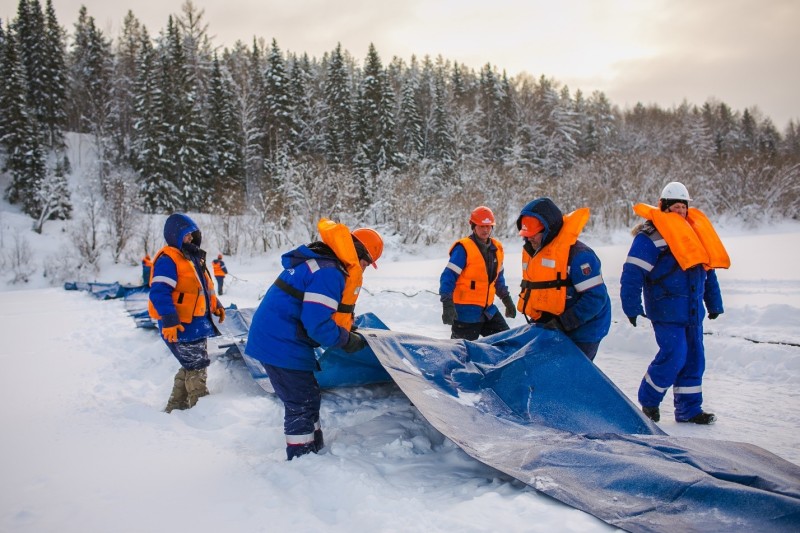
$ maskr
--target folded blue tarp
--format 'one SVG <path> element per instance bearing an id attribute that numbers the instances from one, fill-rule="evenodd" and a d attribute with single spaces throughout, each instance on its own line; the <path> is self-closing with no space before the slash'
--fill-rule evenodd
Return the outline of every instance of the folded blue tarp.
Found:
<path id="1" fill-rule="evenodd" d="M 157 328 L 157 323 L 151 319 L 148 312 L 149 292 L 149 286 L 142 286 L 127 292 L 124 297 L 124 303 L 126 311 L 131 315 L 134 320 L 137 327 L 149 329 Z"/>
<path id="2" fill-rule="evenodd" d="M 124 286 L 117 282 L 65 282 L 64 287 L 65 290 L 76 290 L 88 292 L 97 298 L 103 300 L 121 298 L 131 292 L 139 291 L 143 289 L 150 289 L 145 286 Z"/>
<path id="3" fill-rule="evenodd" d="M 668 436 L 646 418 L 562 333 L 525 325 L 478 341 L 438 340 L 395 332 L 370 331 L 366 336 L 369 346 L 402 390 L 432 425 L 473 457 L 569 505 L 593 515 L 617 527 L 636 532 L 671 531 L 725 532 L 736 531 L 800 531 L 800 467 L 758 447 L 742 443 Z"/>

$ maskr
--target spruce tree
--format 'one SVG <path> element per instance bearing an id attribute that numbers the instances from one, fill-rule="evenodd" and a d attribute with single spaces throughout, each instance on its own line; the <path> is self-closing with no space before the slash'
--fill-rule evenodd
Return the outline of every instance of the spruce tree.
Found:
<path id="1" fill-rule="evenodd" d="M 353 161 L 354 153 L 352 93 L 351 88 L 351 80 L 340 43 L 332 53 L 328 65 L 327 74 L 324 86 L 324 92 L 327 104 L 327 124 L 325 130 L 325 149 L 328 162 L 335 166 L 350 166 Z"/>
<path id="2" fill-rule="evenodd" d="M 424 127 L 418 104 L 419 83 L 416 71 L 410 71 L 403 84 L 401 96 L 398 128 L 399 136 L 399 148 L 407 160 L 421 159 L 424 155 Z"/>
<path id="3" fill-rule="evenodd" d="M 399 166 L 401 158 L 397 151 L 395 132 L 394 112 L 395 106 L 394 95 L 389 85 L 378 53 L 374 45 L 370 44 L 361 81 L 356 109 L 355 131 L 356 153 L 356 166 L 361 172 L 374 175 L 388 168 Z M 372 197 L 365 190 L 366 199 Z"/>
<path id="4" fill-rule="evenodd" d="M 243 204 L 242 196 L 245 182 L 245 169 L 239 117 L 235 110 L 232 85 L 215 54 L 212 64 L 211 75 L 209 79 L 208 110 L 208 125 L 206 138 L 212 182 L 212 189 L 215 193 L 216 200 L 227 213 Z"/>
<path id="5" fill-rule="evenodd" d="M 452 165 L 455 161 L 454 144 L 452 132 L 452 123 L 448 111 L 448 100 L 446 83 L 444 73 L 444 69 L 439 69 L 434 79 L 434 91 L 433 114 L 430 148 L 430 155 L 433 160 L 446 165 Z"/>
<path id="6" fill-rule="evenodd" d="M 280 158 L 293 151 L 289 143 L 294 128 L 292 122 L 291 97 L 289 93 L 289 82 L 285 62 L 276 40 L 273 38 L 267 59 L 267 65 L 264 73 L 267 115 L 265 124 L 267 145 L 267 156 L 270 166 L 270 173 L 275 172 L 280 163 Z"/>
<path id="7" fill-rule="evenodd" d="M 198 210 L 207 205 L 206 193 L 211 189 L 209 179 L 210 178 L 204 132 L 206 128 L 198 82 L 195 76 L 195 70 L 187 60 L 179 29 L 170 16 L 162 55 L 164 76 L 161 89 L 164 95 L 166 125 L 168 133 L 165 141 L 166 155 L 173 159 L 174 181 L 179 190 L 179 204 L 183 210 Z"/>
<path id="8" fill-rule="evenodd" d="M 85 8 L 81 8 L 76 26 L 76 35 L 71 54 L 71 68 L 70 99 L 80 113 L 76 118 L 78 131 L 93 135 L 97 160 L 97 176 L 102 187 L 110 168 L 111 123 L 113 60 L 111 44 L 96 26 L 93 17 L 87 15 Z"/>
<path id="9" fill-rule="evenodd" d="M 139 190 L 143 200 L 145 210 L 150 213 L 167 213 L 179 209 L 179 190 L 173 181 L 174 177 L 172 161 L 165 157 L 167 132 L 166 127 L 164 94 L 161 90 L 163 72 L 147 30 L 143 26 L 137 62 L 137 77 L 134 86 L 134 117 L 132 139 L 133 165 L 139 176 Z"/>
<path id="10" fill-rule="evenodd" d="M 11 181 L 5 192 L 6 197 L 10 203 L 20 205 L 25 213 L 32 216 L 38 215 L 38 206 L 37 192 L 46 172 L 44 156 L 39 140 L 39 134 L 35 119 L 29 111 L 27 105 L 24 67 L 18 59 L 16 32 L 9 30 L 5 35 L 3 48 L 4 54 L 0 63 L 0 82 L 2 86 L 0 93 L 0 144 L 5 155 L 3 170 L 10 173 Z"/>
<path id="11" fill-rule="evenodd" d="M 114 69 L 114 75 L 112 89 L 112 105 L 110 118 L 112 123 L 111 138 L 112 136 L 116 164 L 133 164 L 134 155 L 131 144 L 134 133 L 135 96 L 135 86 L 137 78 L 137 64 L 142 43 L 142 37 L 143 27 L 132 11 L 128 11 L 123 22 L 122 32 L 117 42 Z"/>
<path id="12" fill-rule="evenodd" d="M 64 129 L 67 123 L 67 88 L 68 82 L 67 75 L 64 31 L 58 23 L 51 0 L 47 0 L 45 12 L 45 35 L 43 40 L 45 65 L 46 89 L 42 96 L 42 104 L 43 112 L 41 125 L 45 133 L 45 143 L 58 152 L 64 149 Z"/>

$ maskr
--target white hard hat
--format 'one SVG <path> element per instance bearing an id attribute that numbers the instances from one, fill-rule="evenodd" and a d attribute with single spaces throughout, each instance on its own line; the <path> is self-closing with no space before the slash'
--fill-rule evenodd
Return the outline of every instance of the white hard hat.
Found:
<path id="1" fill-rule="evenodd" d="M 680 200 L 688 202 L 691 201 L 687 188 L 681 182 L 669 182 L 663 189 L 660 196 L 661 199 L 676 200 Z"/>

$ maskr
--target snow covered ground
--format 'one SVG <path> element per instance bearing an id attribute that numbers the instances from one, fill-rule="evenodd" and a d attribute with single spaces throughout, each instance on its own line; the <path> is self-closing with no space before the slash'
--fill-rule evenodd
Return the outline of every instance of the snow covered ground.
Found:
<path id="1" fill-rule="evenodd" d="M 253 382 L 241 361 L 217 356 L 209 369 L 210 394 L 189 411 L 162 413 L 178 365 L 155 332 L 136 328 L 120 300 L 100 301 L 83 292 L 68 292 L 33 280 L 27 287 L 0 285 L 0 405 L 0 532 L 141 532 L 145 531 L 242 532 L 359 532 L 612 531 L 605 523 L 550 498 L 475 461 L 432 428 L 394 385 L 328 391 L 323 395 L 322 420 L 327 446 L 323 453 L 285 462 L 281 403 Z M 800 225 L 788 222 L 754 232 L 720 229 L 733 261 L 731 270 L 719 272 L 726 312 L 717 321 L 706 321 L 707 372 L 704 384 L 705 408 L 720 418 L 713 427 L 678 425 L 672 420 L 671 393 L 662 406 L 662 429 L 672 435 L 750 442 L 800 465 Z M 406 255 L 390 244 L 378 270 L 368 269 L 357 312 L 373 312 L 393 330 L 449 338 L 449 327 L 441 324 L 437 288 L 447 255 L 444 245 Z M 619 276 L 631 237 L 621 232 L 600 245 L 588 238 L 600 255 L 614 306 L 614 322 L 595 363 L 635 402 L 640 377 L 657 349 L 647 320 L 634 329 L 622 315 L 619 303 Z M 279 272 L 278 252 L 259 258 L 225 258 L 233 278 L 222 301 L 242 307 L 257 307 L 258 298 Z M 519 243 L 507 241 L 506 276 L 512 288 L 520 284 Z M 118 266 L 105 268 L 97 281 L 138 282 L 139 268 Z M 34 243 L 34 253 L 58 250 L 58 232 Z M 4 213 L 0 222 L 7 223 L 16 215 Z"/>

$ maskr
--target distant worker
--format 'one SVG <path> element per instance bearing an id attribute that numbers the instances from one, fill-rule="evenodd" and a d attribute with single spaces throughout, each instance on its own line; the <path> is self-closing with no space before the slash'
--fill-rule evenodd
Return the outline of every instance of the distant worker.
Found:
<path id="1" fill-rule="evenodd" d="M 611 302 L 602 276 L 600 259 L 590 247 L 577 239 L 589 218 L 589 208 L 581 208 L 565 216 L 550 198 L 538 198 L 524 206 L 517 220 L 517 227 L 524 240 L 522 258 L 523 281 L 517 309 L 523 312 L 529 322 L 540 324 L 546 328 L 562 330 L 590 360 L 594 360 L 601 341 L 609 331 L 611 320 Z"/>
<path id="2" fill-rule="evenodd" d="M 269 288 L 252 318 L 245 353 L 263 363 L 272 386 L 285 407 L 284 426 L 287 460 L 322 450 L 324 442 L 320 419 L 321 392 L 314 372 L 320 368 L 313 348 L 320 346 L 339 348 L 348 353 L 355 353 L 366 347 L 366 339 L 353 328 L 354 309 L 362 284 L 363 274 L 367 266 L 376 264 L 383 251 L 383 239 L 374 229 L 360 228 L 351 232 L 346 226 L 323 218 L 318 225 L 321 240 L 301 246 L 282 255 L 283 271 Z"/>
<path id="3" fill-rule="evenodd" d="M 219 254 L 216 259 L 212 260 L 213 272 L 218 284 L 218 295 L 223 295 L 223 287 L 225 276 L 229 273 L 223 260 L 223 255 Z"/>
<path id="4" fill-rule="evenodd" d="M 681 182 L 670 182 L 662 189 L 658 207 L 642 204 L 634 205 L 634 211 L 647 220 L 633 228 L 634 238 L 621 275 L 621 300 L 623 311 L 632 325 L 636 328 L 638 316 L 643 316 L 651 321 L 659 349 L 640 383 L 638 398 L 644 414 L 657 423 L 660 419 L 660 404 L 669 388 L 673 388 L 675 421 L 706 425 L 715 423 L 716 415 L 703 411 L 702 379 L 705 367 L 703 334 L 704 304 L 710 320 L 714 320 L 724 312 L 722 299 L 715 268 L 729 268 L 730 259 L 710 221 L 700 210 L 688 206 L 691 199 L 687 188 Z M 642 293 L 644 297 L 644 310 L 642 306 Z"/>
<path id="5" fill-rule="evenodd" d="M 148 287 L 150 283 L 150 279 L 153 263 L 148 253 L 141 259 L 142 273 L 142 284 Z"/>
<path id="6" fill-rule="evenodd" d="M 510 329 L 507 323 L 493 302 L 496 295 L 501 299 L 505 307 L 505 316 L 513 319 L 516 315 L 516 309 L 505 282 L 503 268 L 504 252 L 501 242 L 491 236 L 495 223 L 494 213 L 488 207 L 480 206 L 471 211 L 469 222 L 472 234 L 457 241 L 451 246 L 449 261 L 441 275 L 439 293 L 443 308 L 442 320 L 444 324 L 451 325 L 451 338 L 472 340 Z"/>
<path id="7" fill-rule="evenodd" d="M 149 314 L 158 324 L 163 340 L 181 365 L 174 378 L 173 389 L 165 410 L 168 414 L 175 409 L 188 409 L 194 406 L 200 397 L 207 395 L 207 368 L 210 364 L 207 348 L 207 338 L 220 334 L 211 318 L 212 314 L 218 316 L 220 323 L 224 321 L 225 313 L 223 306 L 217 299 L 212 281 L 205 264 L 206 252 L 200 248 L 202 236 L 198 226 L 187 215 L 176 213 L 167 218 L 164 228 L 164 237 L 167 244 L 155 255 L 151 288 L 149 295 Z"/>

